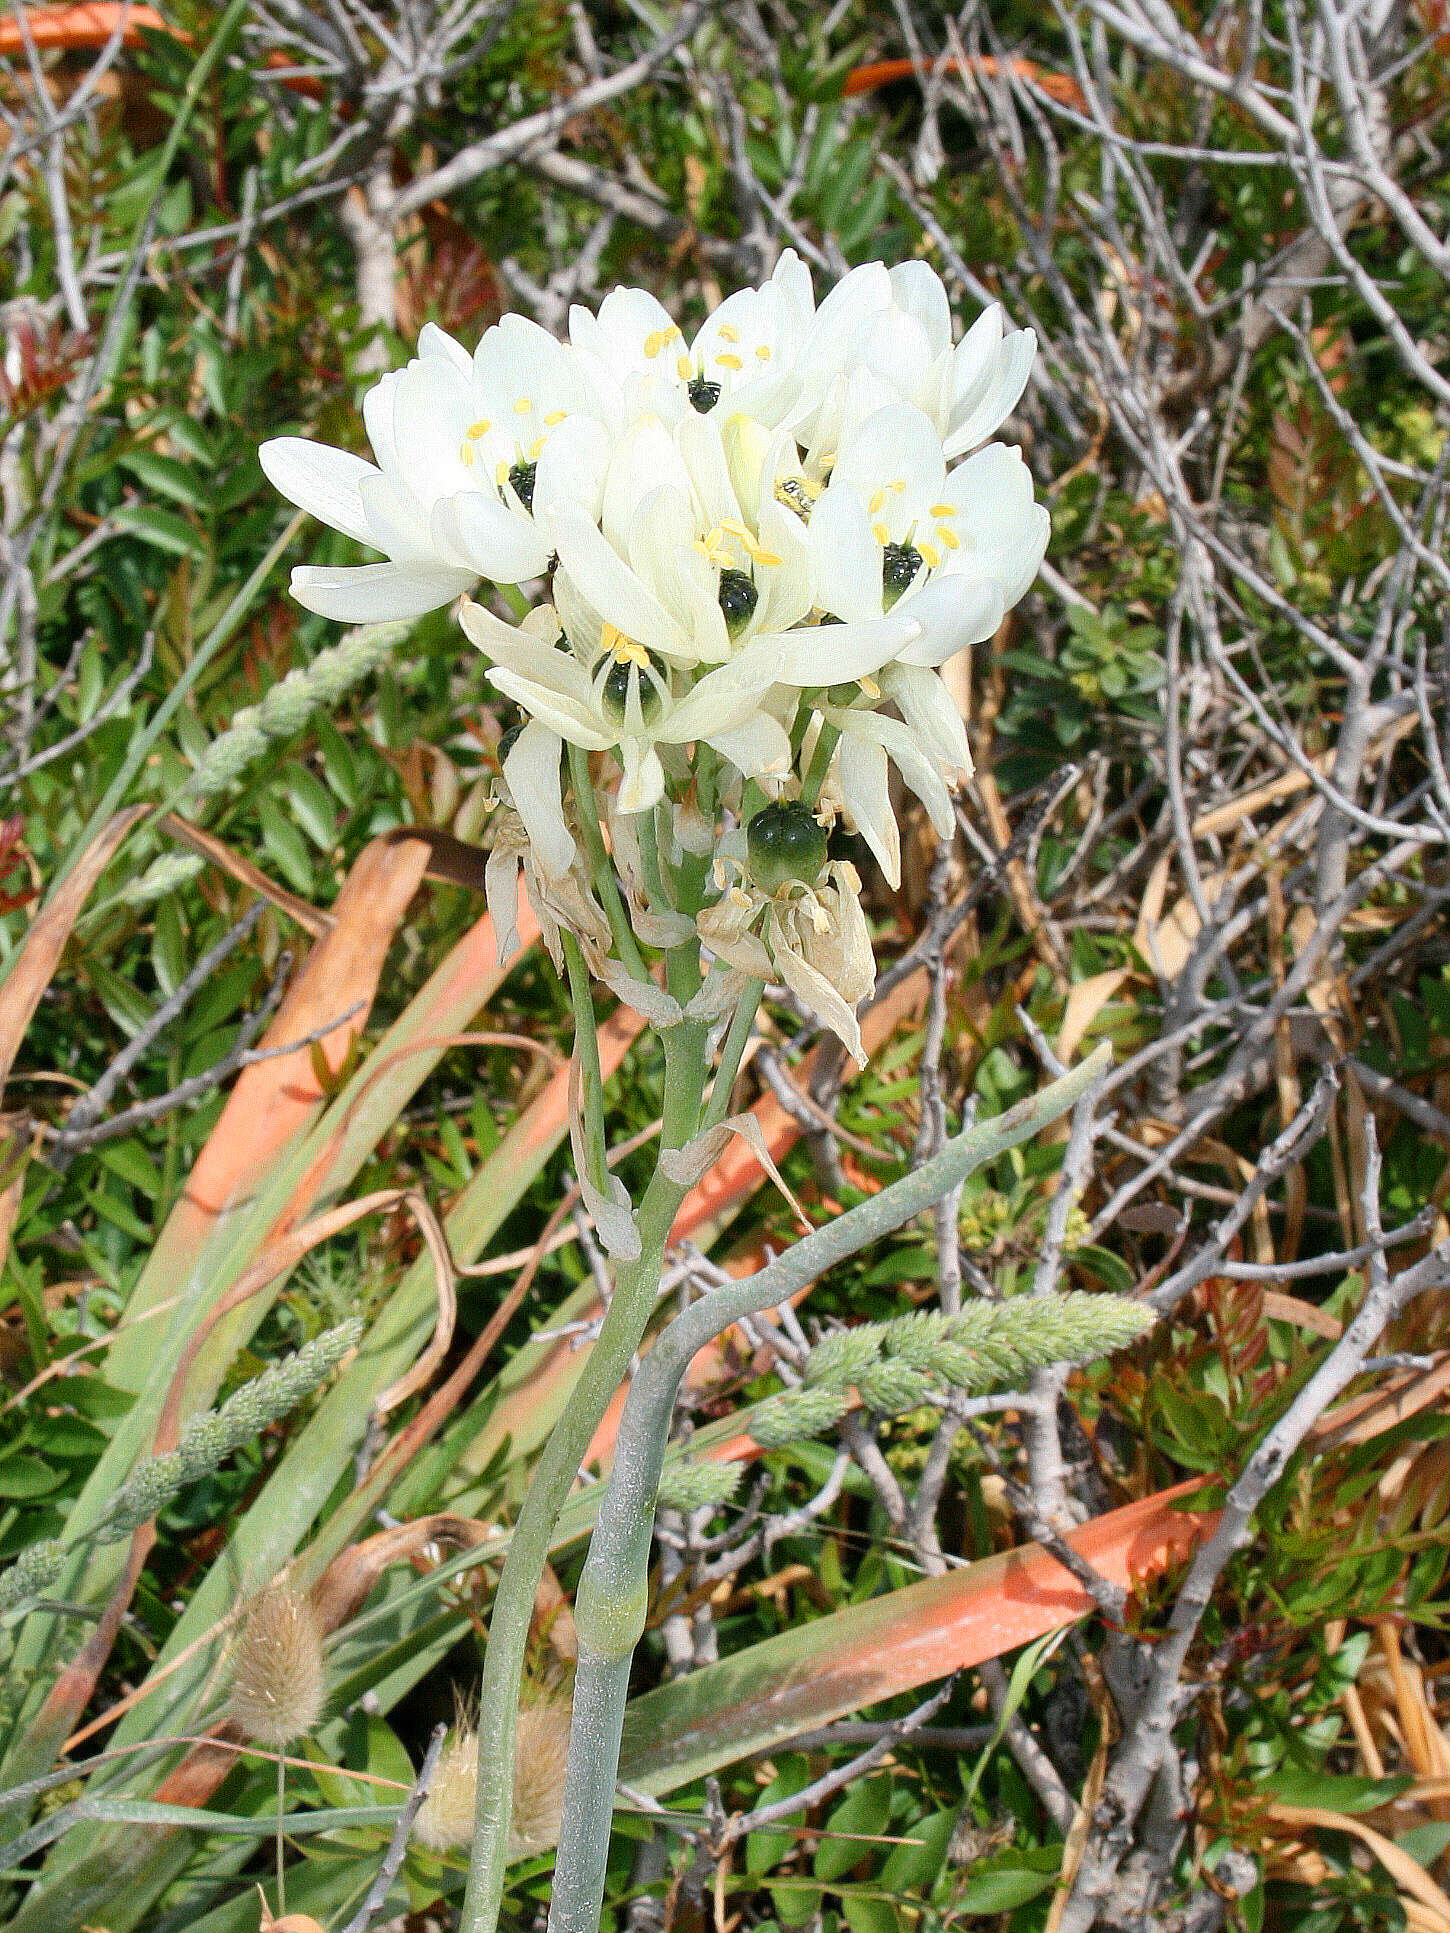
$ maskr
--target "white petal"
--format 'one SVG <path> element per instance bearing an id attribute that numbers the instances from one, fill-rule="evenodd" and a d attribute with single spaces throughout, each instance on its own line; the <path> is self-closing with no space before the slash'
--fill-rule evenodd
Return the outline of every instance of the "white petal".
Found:
<path id="1" fill-rule="evenodd" d="M 472 359 L 468 351 L 436 324 L 430 322 L 424 326 L 419 335 L 417 345 L 419 358 L 439 357 L 449 362 L 462 373 L 466 375 L 472 370 Z"/>
<path id="2" fill-rule="evenodd" d="M 1036 352 L 1036 337 L 1032 329 L 1010 333 L 1001 344 L 991 380 L 980 396 L 954 405 L 945 445 L 947 457 L 953 458 L 983 442 L 996 431 L 1018 403 L 1028 383 Z"/>
<path id="3" fill-rule="evenodd" d="M 491 492 L 472 489 L 445 498 L 435 505 L 432 515 L 432 529 L 441 546 L 467 563 L 477 574 L 497 583 L 515 584 L 544 573 L 553 549 L 546 532 L 525 513 L 507 506 Z"/>
<path id="4" fill-rule="evenodd" d="M 706 741 L 746 777 L 755 778 L 789 771 L 791 763 L 791 745 L 789 736 L 777 721 L 764 712 L 756 712 L 733 728 L 710 730 Z"/>
<path id="5" fill-rule="evenodd" d="M 625 636 L 665 655 L 688 659 L 694 655 L 689 641 L 656 598 L 644 586 L 589 518 L 576 510 L 560 511 L 551 520 L 551 530 L 560 559 L 580 595 Z"/>
<path id="6" fill-rule="evenodd" d="M 537 462 L 533 499 L 533 515 L 546 524 L 551 510 L 573 504 L 590 518 L 598 517 L 609 456 L 609 438 L 602 424 L 592 417 L 572 416 L 549 434 Z"/>
<path id="7" fill-rule="evenodd" d="M 973 766 L 964 719 L 940 677 L 932 670 L 898 662 L 883 668 L 881 686 L 918 738 L 924 750 L 947 772 L 972 773 Z"/>
<path id="8" fill-rule="evenodd" d="M 933 357 L 951 344 L 951 311 L 945 287 L 936 272 L 924 261 L 912 260 L 892 268 L 889 273 L 895 305 L 914 319 L 924 331 Z"/>
<path id="9" fill-rule="evenodd" d="M 289 501 L 331 527 L 366 544 L 374 543 L 357 489 L 362 479 L 378 475 L 374 466 L 354 454 L 299 438 L 290 437 L 271 440 L 259 447 L 259 462 L 270 483 Z"/>
<path id="10" fill-rule="evenodd" d="M 664 774 L 658 756 L 647 740 L 624 737 L 619 746 L 624 770 L 617 798 L 618 811 L 631 814 L 649 809 L 659 802 L 664 790 Z"/>
<path id="11" fill-rule="evenodd" d="M 854 824 L 876 857 L 889 885 L 895 890 L 900 884 L 900 834 L 890 804 L 886 751 L 872 735 L 865 719 L 853 723 L 856 715 L 848 713 L 835 759 L 838 788 Z"/>
<path id="12" fill-rule="evenodd" d="M 798 629 L 787 634 L 782 641 L 784 654 L 780 675 L 781 682 L 803 688 L 855 682 L 887 665 L 919 637 L 920 629 L 908 604 L 886 618 Z"/>
<path id="13" fill-rule="evenodd" d="M 568 741 L 590 751 L 604 750 L 614 743 L 614 735 L 601 729 L 599 722 L 592 712 L 571 702 L 567 696 L 502 667 L 494 666 L 488 672 L 489 682 L 528 711 L 535 718 Z"/>
<path id="14" fill-rule="evenodd" d="M 291 594 L 303 607 L 325 617 L 347 622 L 372 622 L 412 618 L 445 605 L 475 584 L 475 574 L 441 565 L 381 563 L 348 568 L 298 567 L 291 573 Z"/>
<path id="15" fill-rule="evenodd" d="M 398 479 L 429 509 L 438 498 L 478 487 L 463 454 L 464 438 L 472 419 L 472 390 L 466 377 L 446 357 L 431 357 L 414 363 L 400 373 L 394 395 L 393 425 Z"/>
<path id="16" fill-rule="evenodd" d="M 908 403 L 893 403 L 873 413 L 844 444 L 832 475 L 832 486 L 849 488 L 868 506 L 884 486 L 885 498 L 877 518 L 900 538 L 905 503 L 938 498 L 946 475 L 940 441 L 935 427 L 920 409 Z"/>
<path id="17" fill-rule="evenodd" d="M 938 836 L 943 839 L 950 838 L 955 824 L 950 794 L 935 765 L 923 752 L 909 726 L 897 720 L 877 714 L 872 718 L 872 727 L 907 784 L 926 807 Z"/>
<path id="18" fill-rule="evenodd" d="M 939 666 L 969 645 L 993 637 L 1001 623 L 1005 608 L 1000 586 L 995 579 L 959 572 L 937 573 L 920 589 L 902 600 L 896 610 L 918 621 L 920 634 L 897 653 L 899 662 L 910 665 Z"/>
<path id="19" fill-rule="evenodd" d="M 814 506 L 808 531 L 814 582 L 814 597 L 817 608 L 846 622 L 859 622 L 883 616 L 882 548 L 873 534 L 871 519 L 864 502 L 849 488 L 836 485 L 834 479 Z"/>
<path id="20" fill-rule="evenodd" d="M 442 562 L 457 568 L 467 568 L 467 560 L 446 550 L 440 552 L 432 539 L 428 522 L 416 500 L 394 478 L 375 473 L 360 479 L 358 492 L 370 533 L 368 541 L 397 562 Z"/>
<path id="21" fill-rule="evenodd" d="M 515 853 L 495 848 L 489 855 L 485 868 L 485 893 L 488 910 L 494 925 L 496 956 L 499 967 L 504 966 L 520 946 L 517 917 L 519 863 Z"/>
<path id="22" fill-rule="evenodd" d="M 667 742 L 685 743 L 721 730 L 730 730 L 759 708 L 779 672 L 780 652 L 776 644 L 759 641 L 730 663 L 704 674 L 662 724 L 656 735 Z"/>
<path id="23" fill-rule="evenodd" d="M 527 723 L 504 762 L 503 772 L 511 796 L 534 849 L 535 858 L 545 875 L 554 880 L 564 877 L 572 866 L 577 846 L 565 822 L 560 795 L 560 773 L 561 739 L 537 718 Z"/>

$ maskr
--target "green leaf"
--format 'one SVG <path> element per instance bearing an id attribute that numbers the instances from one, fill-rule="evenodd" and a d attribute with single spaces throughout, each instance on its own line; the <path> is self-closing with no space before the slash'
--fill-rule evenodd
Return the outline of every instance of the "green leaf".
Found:
<path id="1" fill-rule="evenodd" d="M 1036 1897 L 1053 1886 L 1061 1866 L 1062 1846 L 1058 1844 L 1029 1852 L 1011 1851 L 979 1863 L 953 1893 L 952 1904 L 956 1914 L 990 1915 L 1004 1913 Z M 1050 1856 L 1050 1865 L 1043 1866 L 1043 1855 Z"/>
<path id="2" fill-rule="evenodd" d="M 1370 1811 L 1390 1802 L 1414 1783 L 1408 1775 L 1379 1778 L 1338 1775 L 1307 1769 L 1286 1767 L 1276 1772 L 1263 1782 L 1279 1802 L 1290 1805 L 1321 1808 L 1353 1815 Z"/>
<path id="3" fill-rule="evenodd" d="M 813 1868 L 817 1879 L 828 1880 L 838 1878 L 851 1871 L 872 1848 L 865 1842 L 877 1838 L 885 1831 L 890 1814 L 894 1781 L 888 1773 L 865 1780 L 850 1790 L 846 1798 L 827 1818 L 825 1829 L 828 1836 L 822 1838 L 816 1851 Z"/>
<path id="4" fill-rule="evenodd" d="M 772 1870 L 795 1847 L 800 1835 L 800 1823 L 796 1821 L 784 1828 L 769 1829 L 750 1833 L 746 1841 L 746 1871 L 753 1877 L 758 1877 Z M 806 1758 L 799 1754 L 784 1754 L 777 1762 L 777 1776 L 761 1793 L 757 1801 L 757 1809 L 772 1805 L 801 1791 L 810 1782 Z"/>
<path id="5" fill-rule="evenodd" d="M 149 449 L 127 452 L 117 459 L 120 466 L 128 470 L 140 480 L 150 492 L 159 493 L 201 514 L 205 514 L 211 506 L 211 500 L 201 478 L 187 465 Z"/>
<path id="6" fill-rule="evenodd" d="M 119 529 L 133 535 L 153 548 L 168 554 L 202 560 L 209 556 L 209 548 L 204 538 L 179 514 L 159 509 L 153 505 L 130 503 L 121 506 L 115 514 L 115 523 Z"/>
<path id="7" fill-rule="evenodd" d="M 910 1843 L 894 1847 L 880 1873 L 880 1885 L 895 1894 L 908 1891 L 928 1893 L 941 1870 L 960 1812 L 958 1807 L 928 1815 L 908 1828 L 905 1836 Z"/>
<path id="8" fill-rule="evenodd" d="M 54 1469 L 40 1458 L 18 1452 L 0 1461 L 0 1497 L 19 1499 L 31 1499 L 49 1494 L 64 1482 L 64 1473 Z"/>

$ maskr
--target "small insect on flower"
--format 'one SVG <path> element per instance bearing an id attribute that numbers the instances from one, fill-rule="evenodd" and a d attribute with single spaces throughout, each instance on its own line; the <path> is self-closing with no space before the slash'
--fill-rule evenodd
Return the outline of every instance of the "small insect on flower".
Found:
<path id="1" fill-rule="evenodd" d="M 268 1585 L 248 1606 L 231 1658 L 232 1684 L 226 1713 L 250 1741 L 275 1749 L 312 1732 L 323 1709 L 325 1687 L 322 1633 L 310 1599 L 283 1579 Z"/>

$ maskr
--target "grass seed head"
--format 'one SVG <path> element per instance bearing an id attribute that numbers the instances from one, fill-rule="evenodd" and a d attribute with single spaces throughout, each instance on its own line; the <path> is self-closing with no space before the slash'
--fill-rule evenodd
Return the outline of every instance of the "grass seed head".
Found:
<path id="1" fill-rule="evenodd" d="M 232 1683 L 227 1715 L 253 1743 L 277 1748 L 312 1731 L 322 1710 L 325 1689 L 322 1635 L 310 1599 L 280 1579 L 264 1589 L 247 1608 L 232 1655 Z"/>

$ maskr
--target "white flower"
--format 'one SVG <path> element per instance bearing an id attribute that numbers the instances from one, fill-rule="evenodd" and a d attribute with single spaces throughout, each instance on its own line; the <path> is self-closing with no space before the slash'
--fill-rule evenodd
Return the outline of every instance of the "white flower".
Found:
<path id="1" fill-rule="evenodd" d="M 296 437 L 264 443 L 259 456 L 267 477 L 283 495 L 330 526 L 385 552 L 390 562 L 339 569 L 302 566 L 292 572 L 291 594 L 307 608 L 347 622 L 412 617 L 447 603 L 484 577 L 507 584 L 542 574 L 552 551 L 543 512 L 554 502 L 570 502 L 596 515 L 609 451 L 605 427 L 587 411 L 589 394 L 566 348 L 535 324 L 512 314 L 485 333 L 473 357 L 431 324 L 420 334 L 418 359 L 382 378 L 363 400 L 363 415 L 377 462 Z"/>
<path id="2" fill-rule="evenodd" d="M 721 960 L 741 974 L 765 981 L 777 974 L 802 1005 L 835 1033 L 862 1067 L 867 1061 L 854 1009 L 875 987 L 875 955 L 859 900 L 860 878 L 849 862 L 828 861 L 813 884 L 790 878 L 771 895 L 749 882 L 729 886 L 721 900 L 697 916 L 700 939 Z M 718 1000 L 734 988 L 717 991 Z"/>
<path id="3" fill-rule="evenodd" d="M 867 623 L 843 627 L 826 644 L 814 629 L 797 629 L 816 601 L 806 527 L 788 501 L 747 478 L 748 508 L 736 490 L 743 459 L 732 461 L 716 421 L 691 414 L 669 429 L 655 416 L 633 425 L 614 451 L 604 483 L 600 528 L 586 512 L 571 506 L 553 509 L 548 519 L 561 566 L 555 593 L 586 605 L 621 633 L 676 665 L 721 664 L 753 643 L 772 639 L 784 648 L 781 678 L 805 686 L 837 679 L 846 660 L 877 666 L 916 635 L 911 615 L 885 622 L 879 609 Z M 795 451 L 789 432 L 781 432 L 774 443 Z M 770 463 L 772 444 L 755 452 Z M 729 427 L 735 430 L 750 419 L 735 417 Z"/>
<path id="4" fill-rule="evenodd" d="M 638 289 L 618 288 L 605 297 L 596 316 L 580 305 L 570 310 L 570 341 L 595 395 L 597 410 L 620 431 L 642 414 L 654 414 L 673 424 L 692 411 L 704 415 L 722 404 L 726 413 L 741 410 L 769 426 L 781 420 L 799 395 L 798 366 L 815 309 L 809 272 L 794 250 L 786 250 L 763 286 L 735 292 L 713 311 L 688 345 L 679 326 L 653 295 Z"/>
<path id="5" fill-rule="evenodd" d="M 586 604 L 563 601 L 559 609 L 568 633 L 551 610 L 532 612 L 530 629 L 515 630 L 477 604 L 465 604 L 459 617 L 466 634 L 491 659 L 490 681 L 561 738 L 588 751 L 616 750 L 624 769 L 617 802 L 621 812 L 644 812 L 664 797 L 665 775 L 658 749 L 705 741 L 750 777 L 787 766 L 791 747 L 781 725 L 759 708 L 779 669 L 780 649 L 769 640 L 758 640 L 727 665 L 708 672 L 692 684 L 661 657 L 601 620 Z M 568 643 L 562 650 L 543 633 L 549 632 Z"/>
<path id="6" fill-rule="evenodd" d="M 804 355 L 821 390 L 822 402 L 810 424 L 812 444 L 833 449 L 871 411 L 895 400 L 916 404 L 936 426 L 947 459 L 960 456 L 988 440 L 1010 413 L 1024 392 L 1035 356 L 1036 338 L 1032 330 L 1005 331 L 1002 309 L 995 304 L 986 309 L 954 348 L 950 305 L 942 281 L 926 263 L 912 260 L 888 271 L 879 263 L 864 265 L 846 276 L 822 308 Z"/>
<path id="7" fill-rule="evenodd" d="M 950 840 L 955 828 L 950 783 L 973 770 L 962 721 L 936 674 L 917 666 L 887 666 L 880 675 L 880 697 L 894 700 L 904 711 L 906 722 L 884 714 L 864 699 L 838 705 L 827 698 L 820 706 L 822 717 L 841 733 L 822 797 L 842 808 L 875 855 L 888 884 L 895 890 L 900 885 L 900 837 L 889 791 L 888 761 L 896 766 L 907 786 L 923 803 L 939 839 Z M 802 757 L 808 757 L 816 742 L 814 728 L 806 734 Z"/>
<path id="8" fill-rule="evenodd" d="M 937 433 L 928 418 L 912 404 L 892 404 L 875 412 L 843 446 L 829 478 L 809 513 L 808 531 L 817 605 L 847 622 L 867 623 L 887 610 L 918 622 L 922 632 L 894 655 L 901 663 L 938 666 L 966 646 L 993 636 L 1005 613 L 1027 591 L 1040 565 L 1050 530 L 1048 512 L 1033 501 L 1032 477 L 1018 450 L 990 444 L 948 473 Z"/>

